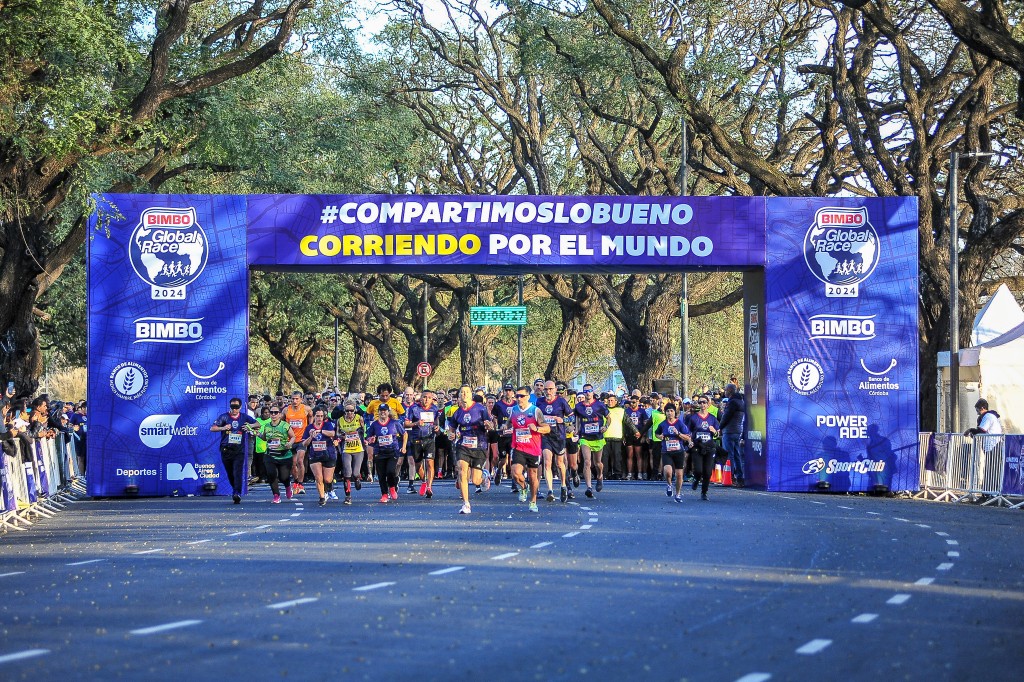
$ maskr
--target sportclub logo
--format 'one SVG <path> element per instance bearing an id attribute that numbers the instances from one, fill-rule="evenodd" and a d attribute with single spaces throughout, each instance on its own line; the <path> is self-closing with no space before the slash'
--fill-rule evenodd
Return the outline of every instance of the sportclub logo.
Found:
<path id="1" fill-rule="evenodd" d="M 817 210 L 815 220 L 805 235 L 804 244 L 804 255 L 805 261 L 812 274 L 824 284 L 826 297 L 857 298 L 859 291 L 859 285 L 871 275 L 879 261 L 879 236 L 869 221 L 866 208 L 850 208 L 828 207 Z"/>
<path id="2" fill-rule="evenodd" d="M 789 385 L 795 393 L 806 396 L 816 393 L 822 387 L 824 379 L 824 373 L 820 364 L 812 358 L 800 358 L 792 363 L 788 370 Z"/>
<path id="3" fill-rule="evenodd" d="M 158 414 L 146 417 L 140 425 L 138 431 L 141 442 L 147 447 L 155 449 L 166 447 L 174 436 L 195 436 L 198 432 L 198 427 L 190 426 L 177 427 L 177 422 L 181 415 Z"/>
<path id="4" fill-rule="evenodd" d="M 111 373 L 110 378 L 110 389 L 118 397 L 124 400 L 133 400 L 141 396 L 146 390 L 148 386 L 148 374 L 144 368 L 137 363 L 128 361 L 117 365 Z"/>
<path id="5" fill-rule="evenodd" d="M 195 208 L 164 208 L 153 207 L 144 210 L 129 240 L 129 259 L 137 275 L 151 287 L 151 295 L 153 300 L 185 300 L 186 286 L 196 280 L 205 268 L 209 254 L 209 241 L 197 221 Z"/>

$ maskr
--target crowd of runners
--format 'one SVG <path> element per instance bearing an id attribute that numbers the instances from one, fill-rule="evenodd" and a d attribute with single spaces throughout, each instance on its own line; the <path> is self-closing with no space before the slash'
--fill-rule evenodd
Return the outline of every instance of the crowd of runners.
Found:
<path id="1" fill-rule="evenodd" d="M 376 394 L 304 393 L 298 390 L 289 396 L 249 395 L 246 405 L 237 397 L 210 428 L 221 435 L 220 449 L 236 505 L 241 502 L 244 480 L 269 482 L 274 504 L 306 493 L 305 484 L 314 484 L 321 507 L 334 499 L 351 506 L 355 493 L 374 481 L 379 485 L 379 504 L 394 503 L 400 491 L 433 499 L 435 480 L 453 478 L 461 501 L 460 514 L 472 513 L 472 498 L 509 479 L 517 497 L 532 512 L 539 512 L 538 500 L 568 502 L 581 486 L 587 499 L 602 493 L 605 480 L 665 480 L 665 495 L 682 503 L 685 482 L 706 501 L 716 456 L 731 459 L 735 485 L 744 485 L 741 441 L 746 413 L 742 392 L 731 382 L 722 393 L 708 393 L 687 397 L 632 393 L 596 393 L 590 383 L 574 393 L 563 383 L 538 378 L 531 387 L 505 384 L 499 396 L 466 385 L 450 391 L 407 387 L 399 397 L 388 383 L 378 385 Z"/>

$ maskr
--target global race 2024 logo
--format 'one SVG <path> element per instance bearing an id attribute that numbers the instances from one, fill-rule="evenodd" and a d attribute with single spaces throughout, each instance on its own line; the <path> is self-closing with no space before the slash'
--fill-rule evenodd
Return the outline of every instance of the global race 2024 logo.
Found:
<path id="1" fill-rule="evenodd" d="M 154 208 L 144 210 L 129 242 L 129 258 L 135 271 L 140 278 L 151 286 L 151 295 L 153 300 L 184 300 L 186 296 L 186 286 L 196 280 L 205 268 L 209 254 L 209 242 L 205 233 L 197 222 L 195 208 Z"/>
<path id="2" fill-rule="evenodd" d="M 859 293 L 859 284 L 870 276 L 879 262 L 879 236 L 868 220 L 867 210 L 863 208 L 848 208 L 830 207 L 819 209 L 815 215 L 815 220 L 805 236 L 804 243 L 805 262 L 813 275 L 825 284 L 825 296 L 837 298 L 857 298 Z"/>

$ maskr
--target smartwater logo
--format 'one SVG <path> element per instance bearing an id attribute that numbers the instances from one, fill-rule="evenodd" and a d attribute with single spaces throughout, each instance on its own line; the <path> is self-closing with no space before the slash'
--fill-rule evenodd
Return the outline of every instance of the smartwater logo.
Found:
<path id="1" fill-rule="evenodd" d="M 142 443 L 148 447 L 155 449 L 164 447 L 170 442 L 173 436 L 195 436 L 198 432 L 198 427 L 188 426 L 176 427 L 180 415 L 151 415 L 143 420 L 139 427 L 139 436 Z"/>

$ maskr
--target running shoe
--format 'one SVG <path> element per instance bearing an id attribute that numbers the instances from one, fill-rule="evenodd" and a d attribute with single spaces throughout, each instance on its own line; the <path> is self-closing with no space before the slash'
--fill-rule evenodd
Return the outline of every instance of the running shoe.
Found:
<path id="1" fill-rule="evenodd" d="M 297 494 L 301 495 L 305 495 L 306 493 L 303 484 L 297 484 Z"/>
<path id="2" fill-rule="evenodd" d="M 535 513 L 539 512 L 538 506 L 536 502 L 531 502 L 528 508 L 530 512 L 534 512 Z"/>
<path id="3" fill-rule="evenodd" d="M 241 503 L 241 496 L 237 494 L 233 494 L 233 502 L 236 506 L 237 505 Z"/>
<path id="4" fill-rule="evenodd" d="M 280 504 L 281 502 L 281 498 L 279 494 L 273 496 L 272 504 Z"/>
<path id="5" fill-rule="evenodd" d="M 380 503 L 384 504 L 388 503 L 389 499 L 389 497 L 387 494 L 383 494 L 380 499 Z"/>
<path id="6" fill-rule="evenodd" d="M 327 499 L 326 497 L 320 497 L 317 505 L 322 507 L 326 505 Z"/>
<path id="7" fill-rule="evenodd" d="M 578 471 L 574 470 L 572 474 L 572 479 L 573 487 L 578 488 L 580 484 L 580 477 Z"/>
<path id="8" fill-rule="evenodd" d="M 682 498 L 681 494 L 677 494 L 674 496 L 674 500 L 678 503 L 682 503 Z"/>
<path id="9" fill-rule="evenodd" d="M 552 502 L 554 501 L 554 497 L 553 490 L 549 490 L 547 493 L 546 500 L 548 502 Z"/>
<path id="10" fill-rule="evenodd" d="M 634 480 L 633 475 L 632 473 L 628 473 L 626 477 L 627 482 L 628 481 L 630 481 Z"/>
<path id="11" fill-rule="evenodd" d="M 425 496 L 427 499 L 431 499 L 433 495 L 432 490 L 429 486 L 426 490 Z"/>
<path id="12" fill-rule="evenodd" d="M 395 500 L 399 499 L 398 498 L 397 490 L 393 487 L 392 487 L 390 488 L 389 489 L 389 495 L 390 499 Z"/>
<path id="13" fill-rule="evenodd" d="M 670 484 L 666 484 L 666 494 L 668 497 L 672 497 L 673 493 L 672 487 Z"/>
<path id="14" fill-rule="evenodd" d="M 427 485 L 425 481 L 421 484 L 421 485 L 419 489 L 419 494 L 420 496 L 424 496 L 427 490 Z"/>
<path id="15" fill-rule="evenodd" d="M 350 495 L 346 495 L 345 500 L 344 498 L 343 504 L 351 506 L 352 502 L 351 497 Z"/>
<path id="16" fill-rule="evenodd" d="M 290 500 L 293 498 L 293 487 L 289 485 L 285 485 L 286 494 L 286 498 Z"/>
<path id="17" fill-rule="evenodd" d="M 459 514 L 465 514 L 467 515 L 471 513 L 471 508 L 469 504 L 470 503 L 464 503 L 460 509 Z"/>
<path id="18" fill-rule="evenodd" d="M 485 469 L 482 474 L 483 482 L 482 480 L 483 486 L 483 490 L 486 491 L 490 489 L 491 485 L 491 476 Z"/>
<path id="19" fill-rule="evenodd" d="M 359 489 L 360 491 L 362 486 L 361 477 L 356 477 L 354 481 L 355 488 L 358 492 Z"/>
<path id="20" fill-rule="evenodd" d="M 596 483 L 596 492 L 601 492 L 603 489 L 603 478 L 598 478 L 597 482 Z"/>
<path id="21" fill-rule="evenodd" d="M 519 501 L 522 502 L 526 502 L 527 498 L 527 491 L 524 487 L 519 490 Z"/>
<path id="22" fill-rule="evenodd" d="M 572 490 L 568 490 L 567 493 L 567 499 L 570 500 L 574 500 L 575 496 Z"/>
<path id="23" fill-rule="evenodd" d="M 482 494 L 483 492 L 483 488 L 482 490 L 481 486 L 476 486 L 475 493 L 476 494 Z"/>
<path id="24" fill-rule="evenodd" d="M 566 486 L 562 484 L 560 491 L 560 501 L 564 504 L 567 500 L 567 495 L 568 495 Z"/>
<path id="25" fill-rule="evenodd" d="M 413 485 L 409 485 L 407 489 L 407 494 L 416 494 L 416 491 Z"/>
<path id="26" fill-rule="evenodd" d="M 587 498 L 594 498 L 594 493 L 592 489 L 591 488 L 587 488 L 585 493 Z"/>
<path id="27" fill-rule="evenodd" d="M 332 500 L 337 500 L 339 499 L 337 493 L 333 490 L 332 490 L 328 492 L 328 498 Z"/>
<path id="28" fill-rule="evenodd" d="M 695 477 L 692 482 L 691 486 L 692 490 L 696 491 L 698 487 L 699 483 L 698 479 Z"/>
<path id="29" fill-rule="evenodd" d="M 501 469 L 499 468 L 495 470 L 493 477 L 494 481 L 494 485 L 500 485 L 501 479 L 502 478 L 501 473 Z"/>
<path id="30" fill-rule="evenodd" d="M 702 501 L 709 501 L 709 498 L 707 494 L 706 493 L 702 493 L 701 498 Z"/>

